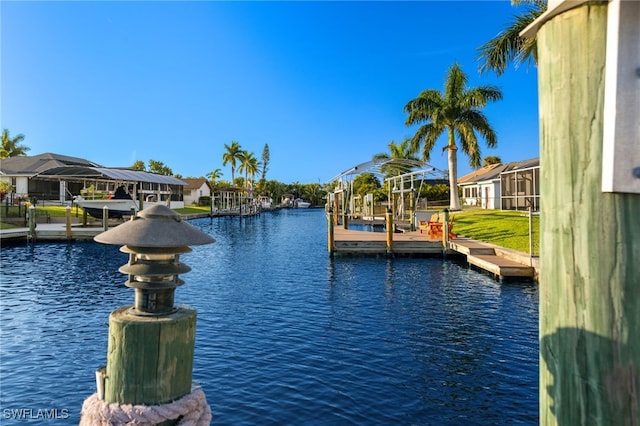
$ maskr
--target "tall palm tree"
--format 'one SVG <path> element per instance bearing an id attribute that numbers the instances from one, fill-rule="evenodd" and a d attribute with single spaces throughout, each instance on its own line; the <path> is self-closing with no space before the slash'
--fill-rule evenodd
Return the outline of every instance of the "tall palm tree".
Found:
<path id="1" fill-rule="evenodd" d="M 261 179 L 264 180 L 266 179 L 266 175 L 267 173 L 270 160 L 270 154 L 269 145 L 265 144 L 263 148 L 262 154 L 262 158 L 261 167 L 262 165 Z"/>
<path id="2" fill-rule="evenodd" d="M 497 87 L 488 85 L 474 88 L 467 88 L 467 78 L 458 64 L 454 64 L 449 69 L 443 93 L 432 89 L 425 90 L 416 98 L 410 101 L 405 105 L 404 110 L 408 115 L 405 122 L 407 126 L 423 123 L 418 129 L 412 139 L 411 144 L 412 152 L 418 152 L 422 144 L 422 157 L 424 161 L 429 161 L 430 154 L 440 136 L 446 131 L 448 136 L 447 143 L 443 149 L 448 151 L 450 195 L 450 210 L 460 210 L 460 203 L 457 187 L 457 151 L 456 138 L 459 139 L 463 152 L 468 156 L 471 167 L 476 168 L 480 167 L 481 155 L 476 132 L 482 136 L 489 147 L 495 147 L 497 143 L 497 138 L 485 115 L 480 110 L 490 101 L 502 100 L 502 93 Z"/>
<path id="3" fill-rule="evenodd" d="M 19 134 L 12 138 L 10 137 L 8 129 L 3 129 L 2 134 L 2 145 L 0 149 L 0 159 L 3 159 L 11 157 L 22 156 L 26 155 L 26 152 L 30 150 L 30 148 L 24 145 L 19 144 L 24 140 L 25 136 L 23 134 Z"/>
<path id="4" fill-rule="evenodd" d="M 495 37 L 478 48 L 479 54 L 478 58 L 479 66 L 479 71 L 482 73 L 492 70 L 499 76 L 503 74 L 510 62 L 513 62 L 516 68 L 523 63 L 531 61 L 537 62 L 536 42 L 535 38 L 523 38 L 518 34 L 524 29 L 545 11 L 547 7 L 547 0 L 511 0 L 512 6 L 527 5 L 524 13 L 514 16 L 514 21 L 508 24 L 507 28 Z"/>
<path id="5" fill-rule="evenodd" d="M 223 161 L 222 165 L 225 166 L 230 163 L 231 169 L 231 181 L 233 186 L 234 176 L 237 163 L 241 159 L 242 152 L 241 148 L 238 142 L 232 140 L 230 145 L 225 144 L 224 146 L 226 150 L 222 157 Z"/>
<path id="6" fill-rule="evenodd" d="M 245 171 L 245 184 L 248 188 L 249 182 L 249 175 L 253 179 L 258 172 L 260 163 L 258 161 L 253 152 L 246 151 L 242 151 L 240 158 L 241 163 L 238 169 L 240 171 Z"/>

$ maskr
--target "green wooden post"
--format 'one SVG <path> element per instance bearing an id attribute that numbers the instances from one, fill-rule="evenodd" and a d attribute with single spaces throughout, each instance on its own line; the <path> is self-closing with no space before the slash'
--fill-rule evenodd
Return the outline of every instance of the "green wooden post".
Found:
<path id="1" fill-rule="evenodd" d="M 389 207 L 386 212 L 385 218 L 386 234 L 386 251 L 389 256 L 393 254 L 393 216 L 392 211 Z"/>
<path id="2" fill-rule="evenodd" d="M 343 203 L 342 216 L 343 216 L 342 220 L 342 224 L 344 229 L 348 229 L 348 225 L 349 217 L 348 219 L 349 211 L 348 189 L 348 185 L 344 190 L 342 199 Z"/>
<path id="3" fill-rule="evenodd" d="M 131 315 L 131 306 L 120 308 L 112 312 L 109 318 L 109 333 L 104 400 L 108 403 L 154 405 L 171 402 L 189 393 L 192 385 L 192 369 L 195 339 L 196 310 L 180 306 L 175 313 L 164 316 L 151 316 Z"/>
<path id="4" fill-rule="evenodd" d="M 415 225 L 416 211 L 416 204 L 415 189 L 412 188 L 410 194 L 410 210 L 409 214 L 410 220 L 410 231 L 415 231 L 416 229 Z"/>
<path id="5" fill-rule="evenodd" d="M 442 228 L 443 253 L 447 254 L 446 253 L 448 249 L 449 227 L 449 209 L 445 207 L 444 212 Z"/>
<path id="6" fill-rule="evenodd" d="M 103 231 L 107 231 L 108 229 L 108 207 L 104 205 L 103 210 L 102 223 L 103 227 Z"/>
<path id="7" fill-rule="evenodd" d="M 36 234 L 35 230 L 36 226 L 36 214 L 35 207 L 34 205 L 30 205 L 28 211 L 28 220 L 29 234 L 30 238 L 34 239 L 36 238 Z"/>
<path id="8" fill-rule="evenodd" d="M 72 236 L 71 217 L 71 208 L 70 206 L 66 206 L 65 210 L 66 228 L 65 226 L 66 234 L 66 238 L 71 240 Z"/>
<path id="9" fill-rule="evenodd" d="M 334 255 L 334 232 L 333 213 L 331 207 L 328 211 L 327 215 L 328 229 L 328 250 L 330 255 Z"/>
<path id="10" fill-rule="evenodd" d="M 558 14 L 543 16 L 537 36 L 539 85 L 541 189 L 540 354 L 540 425 L 631 425 L 640 423 L 640 219 L 640 194 L 602 193 L 603 116 L 608 2 L 573 2 L 576 7 Z"/>

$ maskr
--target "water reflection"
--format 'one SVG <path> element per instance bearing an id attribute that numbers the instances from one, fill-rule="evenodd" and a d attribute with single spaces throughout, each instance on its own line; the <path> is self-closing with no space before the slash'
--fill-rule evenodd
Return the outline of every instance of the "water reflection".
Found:
<path id="1" fill-rule="evenodd" d="M 289 210 L 250 219 L 201 219 L 190 222 L 217 239 L 215 244 L 195 247 L 181 258 L 193 270 L 182 277 L 187 283 L 176 290 L 176 302 L 194 306 L 198 310 L 194 379 L 202 384 L 213 409 L 215 424 L 450 424 L 471 423 L 490 424 L 537 423 L 537 290 L 531 286 L 503 285 L 470 269 L 439 259 L 329 257 L 326 247 L 326 224 L 323 212 Z M 114 246 L 82 242 L 74 243 L 40 244 L 2 249 L 0 354 L 2 381 L 1 407 L 70 408 L 72 421 L 77 421 L 82 400 L 94 392 L 94 369 L 105 363 L 108 315 L 114 308 L 133 303 L 133 292 L 124 286 L 125 276 L 116 271 L 128 258 Z"/>

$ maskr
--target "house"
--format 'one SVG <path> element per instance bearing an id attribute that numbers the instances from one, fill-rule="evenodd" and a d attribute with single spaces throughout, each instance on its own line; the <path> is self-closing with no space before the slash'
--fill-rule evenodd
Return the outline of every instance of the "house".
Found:
<path id="1" fill-rule="evenodd" d="M 72 166 L 81 167 L 101 167 L 99 164 L 80 158 L 50 153 L 46 153 L 34 156 L 19 156 L 7 158 L 0 161 L 0 180 L 7 182 L 12 186 L 12 191 L 8 195 L 11 202 L 15 198 L 21 199 L 32 196 L 42 199 L 60 199 L 61 196 L 65 196 L 64 190 L 59 181 L 47 179 L 38 179 L 36 176 L 40 173 L 60 167 Z"/>
<path id="2" fill-rule="evenodd" d="M 200 204 L 200 197 L 211 197 L 213 192 L 212 186 L 208 180 L 204 178 L 183 178 L 182 181 L 184 181 L 186 184 L 183 189 L 183 197 L 185 205 Z"/>
<path id="3" fill-rule="evenodd" d="M 504 210 L 527 210 L 530 206 L 533 211 L 539 211 L 540 205 L 540 167 L 539 158 L 535 158 L 517 162 L 509 163 L 507 169 L 501 173 L 500 177 L 501 183 L 501 208 Z"/>
<path id="4" fill-rule="evenodd" d="M 0 161 L 0 179 L 12 185 L 12 191 L 8 196 L 8 202 L 17 203 L 24 199 L 70 204 L 74 196 L 82 194 L 90 198 L 105 198 L 114 193 L 119 186 L 125 186 L 137 201 L 146 202 L 164 202 L 172 208 L 184 207 L 183 196 L 184 182 L 178 178 L 125 168 L 111 168 L 103 167 L 96 163 L 80 158 L 50 153 L 40 155 L 11 157 Z"/>
<path id="5" fill-rule="evenodd" d="M 500 175 L 507 167 L 507 165 L 500 163 L 485 166 L 466 175 L 458 179 L 458 185 L 462 190 L 462 204 L 470 206 L 477 206 L 486 209 L 495 209 L 500 207 Z"/>
<path id="6" fill-rule="evenodd" d="M 535 212 L 539 210 L 540 187 L 539 182 L 539 158 L 535 158 L 506 164 L 499 163 L 486 166 L 459 178 L 458 185 L 462 191 L 462 201 L 464 205 L 475 206 L 487 209 L 518 210 L 526 210 L 530 205 Z"/>

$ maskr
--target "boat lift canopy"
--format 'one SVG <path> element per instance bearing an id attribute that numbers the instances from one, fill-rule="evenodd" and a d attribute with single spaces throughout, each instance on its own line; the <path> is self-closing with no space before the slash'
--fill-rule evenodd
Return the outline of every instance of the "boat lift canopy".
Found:
<path id="1" fill-rule="evenodd" d="M 371 173 L 375 175 L 382 176 L 386 175 L 390 171 L 395 171 L 399 174 L 406 173 L 416 169 L 427 168 L 434 170 L 437 170 L 435 168 L 421 161 L 408 159 L 396 159 L 391 158 L 387 159 L 380 159 L 372 160 L 362 163 L 350 168 L 331 179 L 330 182 L 341 181 L 348 177 L 362 173 Z"/>
<path id="2" fill-rule="evenodd" d="M 131 182 L 142 182 L 163 184 L 185 186 L 185 182 L 175 177 L 157 174 L 144 171 L 140 171 L 128 169 L 122 169 L 99 167 L 63 166 L 46 170 L 36 175 L 39 178 L 66 179 L 78 179 L 111 180 Z"/>
<path id="3" fill-rule="evenodd" d="M 148 172 L 129 169 L 100 167 L 78 166 L 59 166 L 37 173 L 33 178 L 41 180 L 59 180 L 61 185 L 60 190 L 61 202 L 66 200 L 66 194 L 72 196 L 79 195 L 72 192 L 82 192 L 82 188 L 69 188 L 70 183 L 79 182 L 85 189 L 89 185 L 95 185 L 94 193 L 92 189 L 91 199 L 95 194 L 114 191 L 117 186 L 124 185 L 130 186 L 131 195 L 136 200 L 141 197 L 147 201 L 174 201 L 179 208 L 183 200 L 183 189 L 187 183 L 175 177 Z"/>
<path id="4" fill-rule="evenodd" d="M 407 159 L 389 159 L 377 159 L 362 163 L 347 170 L 332 178 L 330 182 L 338 182 L 334 191 L 333 199 L 339 194 L 350 189 L 351 194 L 345 193 L 345 203 L 349 198 L 349 210 L 354 211 L 354 202 L 353 186 L 348 183 L 356 175 L 363 173 L 369 173 L 384 178 L 384 182 L 389 184 L 389 200 L 393 203 L 392 194 L 399 194 L 399 204 L 396 210 L 399 217 L 405 217 L 405 194 L 410 194 L 419 196 L 414 202 L 418 202 L 421 186 L 426 183 L 442 183 L 448 181 L 448 172 L 441 170 L 422 161 Z M 419 188 L 414 187 L 416 182 L 420 184 Z"/>

